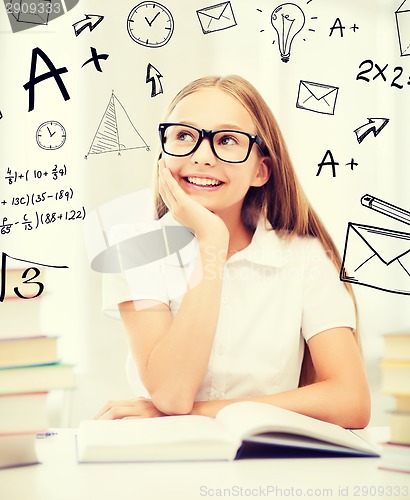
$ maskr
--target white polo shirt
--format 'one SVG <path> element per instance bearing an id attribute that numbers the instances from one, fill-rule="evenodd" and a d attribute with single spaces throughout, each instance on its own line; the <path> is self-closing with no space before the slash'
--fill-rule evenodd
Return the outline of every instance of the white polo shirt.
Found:
<path id="1" fill-rule="evenodd" d="M 336 327 L 346 327 L 355 328 L 355 314 L 353 301 L 339 277 L 338 271 L 326 254 L 318 238 L 294 236 L 283 238 L 260 221 L 249 246 L 233 255 L 225 264 L 220 310 L 213 348 L 206 373 L 195 400 L 226 399 L 270 394 L 297 388 L 304 349 L 304 341 L 325 330 Z M 169 263 L 160 265 L 154 263 L 135 270 L 135 281 L 129 271 L 126 278 L 122 275 L 104 275 L 103 307 L 106 314 L 119 317 L 118 304 L 125 301 L 143 299 L 153 299 L 168 304 L 173 315 L 178 312 L 183 296 L 170 291 L 170 286 L 160 281 L 169 281 L 170 274 L 164 279 L 163 265 L 169 270 Z M 131 387 L 137 396 L 150 397 L 139 378 L 133 359 L 129 355 L 127 363 L 127 374 Z M 168 213 L 163 219 L 166 224 L 177 224 Z M 189 262 L 185 267 L 184 274 L 189 273 Z"/>

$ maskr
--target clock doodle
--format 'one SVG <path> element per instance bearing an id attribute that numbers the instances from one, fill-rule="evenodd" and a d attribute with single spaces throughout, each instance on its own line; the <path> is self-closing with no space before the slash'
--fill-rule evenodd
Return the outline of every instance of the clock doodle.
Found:
<path id="1" fill-rule="evenodd" d="M 63 146 L 66 140 L 66 131 L 62 124 L 57 121 L 51 121 L 51 120 L 43 123 L 39 126 L 36 132 L 36 136 L 37 144 L 43 149 L 50 150 L 54 150 L 58 149 Z"/>
<path id="2" fill-rule="evenodd" d="M 150 1 L 143 1 L 134 7 L 129 14 L 127 20 L 127 29 L 130 36 L 135 42 L 143 46 L 151 48 L 162 47 L 170 40 L 174 30 L 174 22 L 171 12 L 164 6 L 156 2 Z"/>

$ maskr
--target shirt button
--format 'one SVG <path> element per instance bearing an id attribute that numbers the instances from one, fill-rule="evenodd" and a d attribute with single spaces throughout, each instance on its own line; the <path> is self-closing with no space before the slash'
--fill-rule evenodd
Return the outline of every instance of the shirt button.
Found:
<path id="1" fill-rule="evenodd" d="M 221 300 L 221 301 L 223 304 L 227 304 L 229 301 L 229 299 L 225 296 L 223 296 Z"/>

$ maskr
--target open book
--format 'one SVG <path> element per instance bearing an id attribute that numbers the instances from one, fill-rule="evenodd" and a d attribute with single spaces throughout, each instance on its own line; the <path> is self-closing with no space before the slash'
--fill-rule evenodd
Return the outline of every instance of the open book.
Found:
<path id="1" fill-rule="evenodd" d="M 272 455 L 277 456 L 278 450 L 308 450 L 314 454 L 317 450 L 331 454 L 345 454 L 351 456 L 379 456 L 377 450 L 353 432 L 332 424 L 263 403 L 242 402 L 229 405 L 222 409 L 215 418 L 190 415 L 161 417 L 144 419 L 102 420 L 85 420 L 80 423 L 77 435 L 78 462 L 154 461 L 189 460 L 230 460 L 240 458 L 243 450 L 254 446 L 272 451 Z"/>

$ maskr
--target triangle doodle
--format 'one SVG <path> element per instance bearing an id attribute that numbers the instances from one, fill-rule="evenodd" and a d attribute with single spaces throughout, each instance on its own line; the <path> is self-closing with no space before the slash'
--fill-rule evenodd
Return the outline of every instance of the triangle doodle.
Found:
<path id="1" fill-rule="evenodd" d="M 119 154 L 124 150 L 137 149 L 143 149 L 150 150 L 149 146 L 145 141 L 134 125 L 124 107 L 112 91 L 109 102 L 97 129 L 88 152 L 85 158 L 92 154 L 98 154 L 116 152 Z"/>

